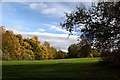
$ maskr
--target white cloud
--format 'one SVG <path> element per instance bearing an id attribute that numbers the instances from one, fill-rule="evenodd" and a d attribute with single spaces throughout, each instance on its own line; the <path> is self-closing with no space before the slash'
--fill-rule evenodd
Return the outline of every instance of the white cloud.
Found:
<path id="1" fill-rule="evenodd" d="M 29 29 L 31 28 L 20 25 L 11 25 L 8 27 L 6 27 L 7 30 L 11 30 L 16 33 L 20 32 L 24 30 L 31 30 Z"/>
<path id="2" fill-rule="evenodd" d="M 51 30 L 57 31 L 69 34 L 69 32 L 64 29 L 62 29 L 59 25 L 58 27 L 55 25 L 48 24 L 44 24 L 44 25 L 49 26 Z"/>
<path id="3" fill-rule="evenodd" d="M 56 13 L 57 9 L 56 11 L 56 8 L 45 8 L 47 9 L 43 9 L 42 13 L 47 14 L 52 14 Z"/>
<path id="4" fill-rule="evenodd" d="M 0 0 L 3 2 L 98 2 L 98 0 Z M 108 2 L 112 1 L 110 2 L 116 1 L 120 1 L 118 0 L 104 0 L 104 1 Z M 101 1 L 102 1 L 103 0 L 101 0 Z"/>
<path id="5" fill-rule="evenodd" d="M 45 3 L 41 2 L 32 2 L 30 3 L 26 2 L 22 2 L 20 3 L 27 6 L 31 9 L 32 9 L 40 11 L 40 13 L 45 14 L 54 14 L 62 16 L 64 16 L 64 12 L 70 12 L 73 10 L 71 8 L 66 5 L 65 5 L 61 3 L 49 3 L 49 5 Z"/>
<path id="6" fill-rule="evenodd" d="M 98 2 L 100 0 L 0 0 L 3 2 Z M 104 0 L 104 1 L 108 2 L 112 1 L 110 2 L 116 1 L 120 1 L 118 0 Z M 103 0 L 101 0 L 101 1 L 102 1 Z"/>
<path id="7" fill-rule="evenodd" d="M 31 28 L 19 25 L 15 25 L 13 28 L 17 30 L 25 30 L 23 29 L 28 30 Z"/>
<path id="8" fill-rule="evenodd" d="M 59 25 L 58 27 L 55 25 L 48 24 L 44 24 L 44 25 L 49 26 L 51 30 L 53 30 L 65 33 L 65 34 L 69 34 L 71 32 L 67 31 L 65 30 L 67 29 L 62 29 Z M 74 35 L 77 34 L 75 31 L 72 32 Z"/>
<path id="9" fill-rule="evenodd" d="M 42 3 L 32 3 L 28 6 L 33 9 L 43 9 L 47 8 L 47 5 L 46 5 Z"/>
<path id="10" fill-rule="evenodd" d="M 43 32 L 45 32 L 47 30 L 39 28 L 38 31 Z"/>
<path id="11" fill-rule="evenodd" d="M 79 36 L 70 36 L 67 40 L 68 35 L 66 34 L 60 34 L 46 33 L 32 32 L 22 32 L 21 35 L 22 33 L 23 37 L 32 37 L 36 35 L 38 36 L 40 41 L 42 42 L 40 43 L 44 43 L 44 41 L 49 41 L 51 45 L 59 50 L 62 50 L 67 52 L 67 50 L 69 46 L 70 45 L 74 43 L 77 43 L 77 37 Z"/>
<path id="12" fill-rule="evenodd" d="M 69 6 L 62 3 L 56 3 L 51 6 L 54 7 L 58 10 L 57 11 L 56 13 L 61 15 L 64 16 L 66 11 L 68 13 L 69 13 L 73 10 L 72 6 Z"/>
<path id="13" fill-rule="evenodd" d="M 37 10 L 44 14 L 52 14 L 56 13 L 57 9 L 56 11 L 56 8 L 49 7 L 44 3 L 40 2 L 38 3 L 29 3 L 28 7 L 29 6 L 32 10 L 33 9 Z"/>

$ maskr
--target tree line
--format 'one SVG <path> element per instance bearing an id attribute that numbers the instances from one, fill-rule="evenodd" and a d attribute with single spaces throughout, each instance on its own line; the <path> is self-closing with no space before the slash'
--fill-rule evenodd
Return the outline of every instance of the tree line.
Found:
<path id="1" fill-rule="evenodd" d="M 2 36 L 2 44 L 1 42 L 2 48 L 1 46 L 0 50 L 2 53 L 2 60 L 40 60 L 49 59 L 47 60 L 52 59 L 58 59 L 73 58 L 77 58 L 94 57 L 100 57 L 101 55 L 99 51 L 91 48 L 89 45 L 81 46 L 80 43 L 76 44 L 71 44 L 68 48 L 68 52 L 60 51 L 62 50 L 57 51 L 57 49 L 55 47 L 51 46 L 49 42 L 47 41 L 45 41 L 42 45 L 39 39 L 38 41 L 38 36 L 34 36 L 31 38 L 23 38 L 21 34 L 14 34 L 13 31 L 9 30 L 6 30 L 4 26 L 1 26 L 0 28 L 0 32 Z"/>
<path id="2" fill-rule="evenodd" d="M 68 51 L 67 55 L 68 53 L 68 58 L 79 58 L 92 57 L 101 57 L 102 55 L 100 51 L 96 49 L 90 48 L 92 47 L 87 44 L 83 46 L 79 44 L 81 43 L 76 43 L 78 44 L 73 44 L 69 46 Z"/>
<path id="3" fill-rule="evenodd" d="M 51 46 L 49 42 L 45 41 L 44 44 L 40 44 L 42 43 L 38 40 L 38 36 L 34 36 L 31 38 L 23 38 L 21 34 L 14 34 L 13 31 L 9 30 L 6 30 L 4 26 L 1 26 L 0 29 L 0 33 L 2 37 L 2 43 L 0 43 L 2 46 L 1 48 L 0 46 L 0 50 L 2 53 L 2 60 L 37 60 L 52 59 L 61 59 L 66 57 L 67 55 L 67 53 L 60 50 L 58 52 L 57 49 L 55 47 Z"/>

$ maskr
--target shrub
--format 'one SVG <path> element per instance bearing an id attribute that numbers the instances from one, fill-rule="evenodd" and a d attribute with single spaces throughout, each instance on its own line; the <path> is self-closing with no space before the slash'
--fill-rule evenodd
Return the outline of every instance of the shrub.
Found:
<path id="1" fill-rule="evenodd" d="M 107 64 L 116 65 L 120 65 L 120 50 L 118 50 L 116 51 L 111 52 L 109 51 L 102 52 L 102 62 Z"/>

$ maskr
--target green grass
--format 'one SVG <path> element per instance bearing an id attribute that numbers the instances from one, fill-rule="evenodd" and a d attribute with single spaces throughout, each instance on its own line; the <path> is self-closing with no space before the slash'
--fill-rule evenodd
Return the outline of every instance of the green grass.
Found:
<path id="1" fill-rule="evenodd" d="M 34 78 L 42 78 L 39 80 L 46 79 L 53 79 L 51 80 L 58 79 L 62 80 L 65 79 L 73 79 L 71 80 L 78 79 L 83 79 L 87 78 L 98 79 L 96 80 L 101 79 L 101 80 L 109 78 L 110 79 L 120 79 L 120 69 L 118 68 L 108 67 L 110 66 L 97 65 L 99 58 L 75 58 L 71 59 L 66 59 L 50 60 L 33 61 L 3 61 L 2 64 L 3 64 L 2 67 L 3 72 L 2 73 L 3 78 Z"/>

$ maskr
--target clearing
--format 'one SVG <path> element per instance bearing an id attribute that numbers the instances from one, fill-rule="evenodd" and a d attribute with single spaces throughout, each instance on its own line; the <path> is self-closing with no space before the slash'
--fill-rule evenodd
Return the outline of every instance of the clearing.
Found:
<path id="1" fill-rule="evenodd" d="M 120 69 L 115 67 L 112 67 L 104 65 L 98 65 L 97 62 L 101 59 L 99 58 L 73 58 L 69 59 L 65 59 L 49 60 L 43 60 L 37 61 L 39 60 L 27 61 L 3 61 L 2 64 L 2 76 L 5 80 L 7 78 L 11 79 L 26 78 L 32 79 L 35 80 L 32 78 L 40 79 L 40 80 L 44 79 L 51 80 L 49 79 L 55 80 L 53 79 L 59 80 L 57 79 L 63 80 L 70 79 L 72 80 L 87 79 L 89 80 L 90 78 L 99 80 L 97 79 L 103 80 L 103 79 L 107 80 L 109 79 L 114 80 L 120 79 Z"/>

